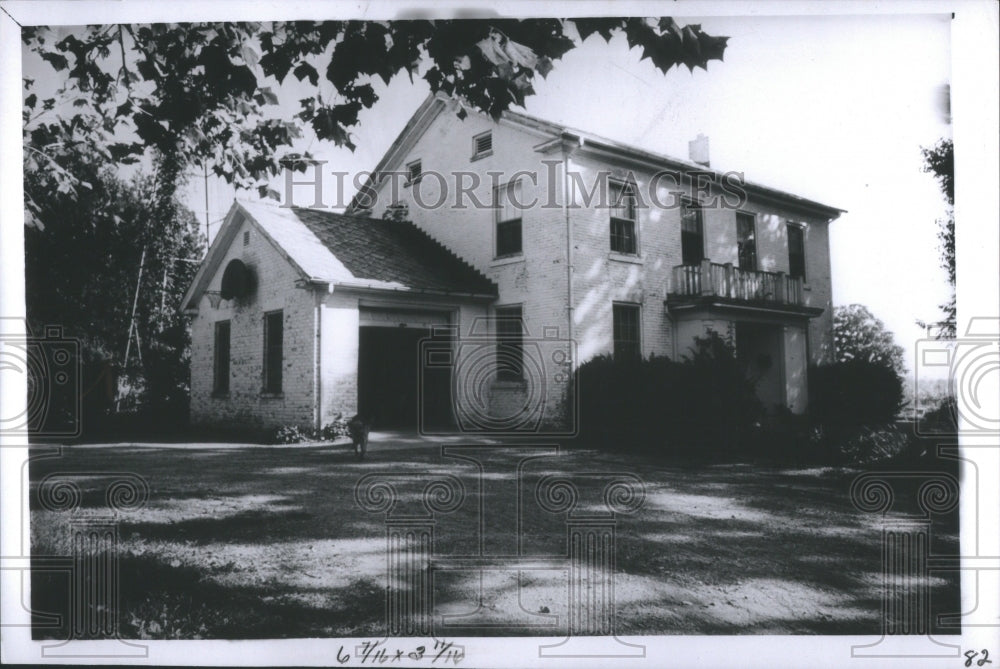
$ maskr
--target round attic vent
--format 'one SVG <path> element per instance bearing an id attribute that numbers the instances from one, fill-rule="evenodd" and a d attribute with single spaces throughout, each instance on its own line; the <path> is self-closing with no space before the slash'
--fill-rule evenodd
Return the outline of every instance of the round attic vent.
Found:
<path id="1" fill-rule="evenodd" d="M 255 277 L 253 271 L 238 259 L 233 259 L 227 264 L 222 277 L 220 293 L 223 299 L 242 299 L 251 294 L 256 286 Z"/>

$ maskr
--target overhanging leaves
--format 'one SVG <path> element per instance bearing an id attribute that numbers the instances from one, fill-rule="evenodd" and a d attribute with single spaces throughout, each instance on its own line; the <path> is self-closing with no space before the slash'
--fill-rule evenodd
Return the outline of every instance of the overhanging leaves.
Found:
<path id="1" fill-rule="evenodd" d="M 400 73 L 424 78 L 432 90 L 461 99 L 460 116 L 470 107 L 496 117 L 534 93 L 534 75 L 546 76 L 561 56 L 595 33 L 608 41 L 619 32 L 663 73 L 680 64 L 692 69 L 723 58 L 727 38 L 707 35 L 698 25 L 679 26 L 673 19 L 589 18 L 585 19 L 353 21 L 87 26 L 53 43 L 47 28 L 25 28 L 21 40 L 62 76 L 63 98 L 42 100 L 42 113 L 25 116 L 24 143 L 43 154 L 48 146 L 79 147 L 115 162 L 132 162 L 150 146 L 182 165 L 210 166 L 214 173 L 239 187 L 258 187 L 280 170 L 277 152 L 290 144 L 307 124 L 320 139 L 353 149 L 350 131 L 358 125 L 360 112 L 379 101 L 371 79 L 387 83 Z M 294 121 L 276 125 L 264 111 L 283 102 L 272 84 L 284 82 L 289 72 L 315 89 L 302 100 Z M 334 96 L 322 97 L 320 73 L 334 88 Z M 37 97 L 25 99 L 28 110 L 38 105 Z"/>

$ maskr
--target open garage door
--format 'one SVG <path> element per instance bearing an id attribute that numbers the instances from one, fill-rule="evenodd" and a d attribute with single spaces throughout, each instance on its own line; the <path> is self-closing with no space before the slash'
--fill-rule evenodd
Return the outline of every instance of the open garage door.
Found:
<path id="1" fill-rule="evenodd" d="M 447 331 L 450 315 L 446 312 L 368 308 L 362 307 L 360 314 L 358 377 L 358 396 L 359 412 L 375 428 L 414 429 L 422 422 L 425 426 L 451 424 L 450 399 L 450 370 L 437 368 L 420 370 L 427 348 L 448 349 L 452 343 Z"/>

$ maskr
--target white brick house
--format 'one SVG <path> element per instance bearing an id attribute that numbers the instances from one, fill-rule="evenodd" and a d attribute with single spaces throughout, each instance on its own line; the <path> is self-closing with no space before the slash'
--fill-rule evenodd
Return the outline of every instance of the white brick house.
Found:
<path id="1" fill-rule="evenodd" d="M 348 208 L 360 230 L 384 217 L 392 204 L 405 207 L 411 223 L 460 258 L 450 286 L 433 294 L 420 286 L 356 288 L 358 277 L 338 274 L 334 242 L 324 231 L 317 211 L 235 205 L 184 303 L 192 313 L 192 415 L 198 423 L 223 420 L 320 425 L 336 411 L 373 410 L 365 384 L 422 384 L 420 403 L 452 404 L 461 427 L 502 431 L 517 426 L 559 425 L 572 368 L 599 354 L 683 357 L 695 338 L 711 328 L 731 340 L 766 404 L 802 412 L 807 406 L 807 364 L 829 361 L 832 355 L 832 315 L 828 226 L 841 210 L 761 185 L 743 183 L 692 161 L 674 159 L 510 111 L 498 122 L 476 113 L 460 119 L 453 101 L 431 96 L 420 106 L 374 171 L 407 173 L 407 179 L 373 179 Z M 277 401 L 261 392 L 265 357 L 263 314 L 280 304 L 285 311 L 285 379 L 300 379 Z M 260 273 L 257 303 L 212 308 L 205 294 L 217 289 L 226 263 L 245 257 Z M 402 323 L 426 334 L 432 325 L 449 325 L 447 371 L 430 371 L 417 342 L 374 331 L 378 319 L 397 328 Z M 381 375 L 365 356 L 363 341 L 384 350 L 406 348 L 395 363 L 419 368 L 424 380 Z M 226 397 L 212 391 L 217 376 L 215 322 L 230 320 L 230 392 Z M 707 145 L 693 142 L 692 155 L 707 163 Z M 253 235 L 256 229 L 272 232 L 266 246 Z M 295 222 L 305 212 L 315 220 L 299 229 Z M 247 247 L 238 241 L 248 228 L 252 235 Z M 410 257 L 415 266 L 436 260 Z"/>

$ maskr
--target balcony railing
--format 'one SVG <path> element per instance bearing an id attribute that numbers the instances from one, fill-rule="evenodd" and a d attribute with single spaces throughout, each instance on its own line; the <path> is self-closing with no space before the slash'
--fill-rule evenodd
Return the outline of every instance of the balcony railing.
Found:
<path id="1" fill-rule="evenodd" d="M 705 260 L 696 265 L 681 265 L 673 268 L 672 281 L 669 294 L 674 297 L 718 297 L 747 302 L 800 306 L 804 305 L 802 278 L 789 276 L 783 272 L 772 272 L 744 270 L 729 264 L 719 264 Z"/>

